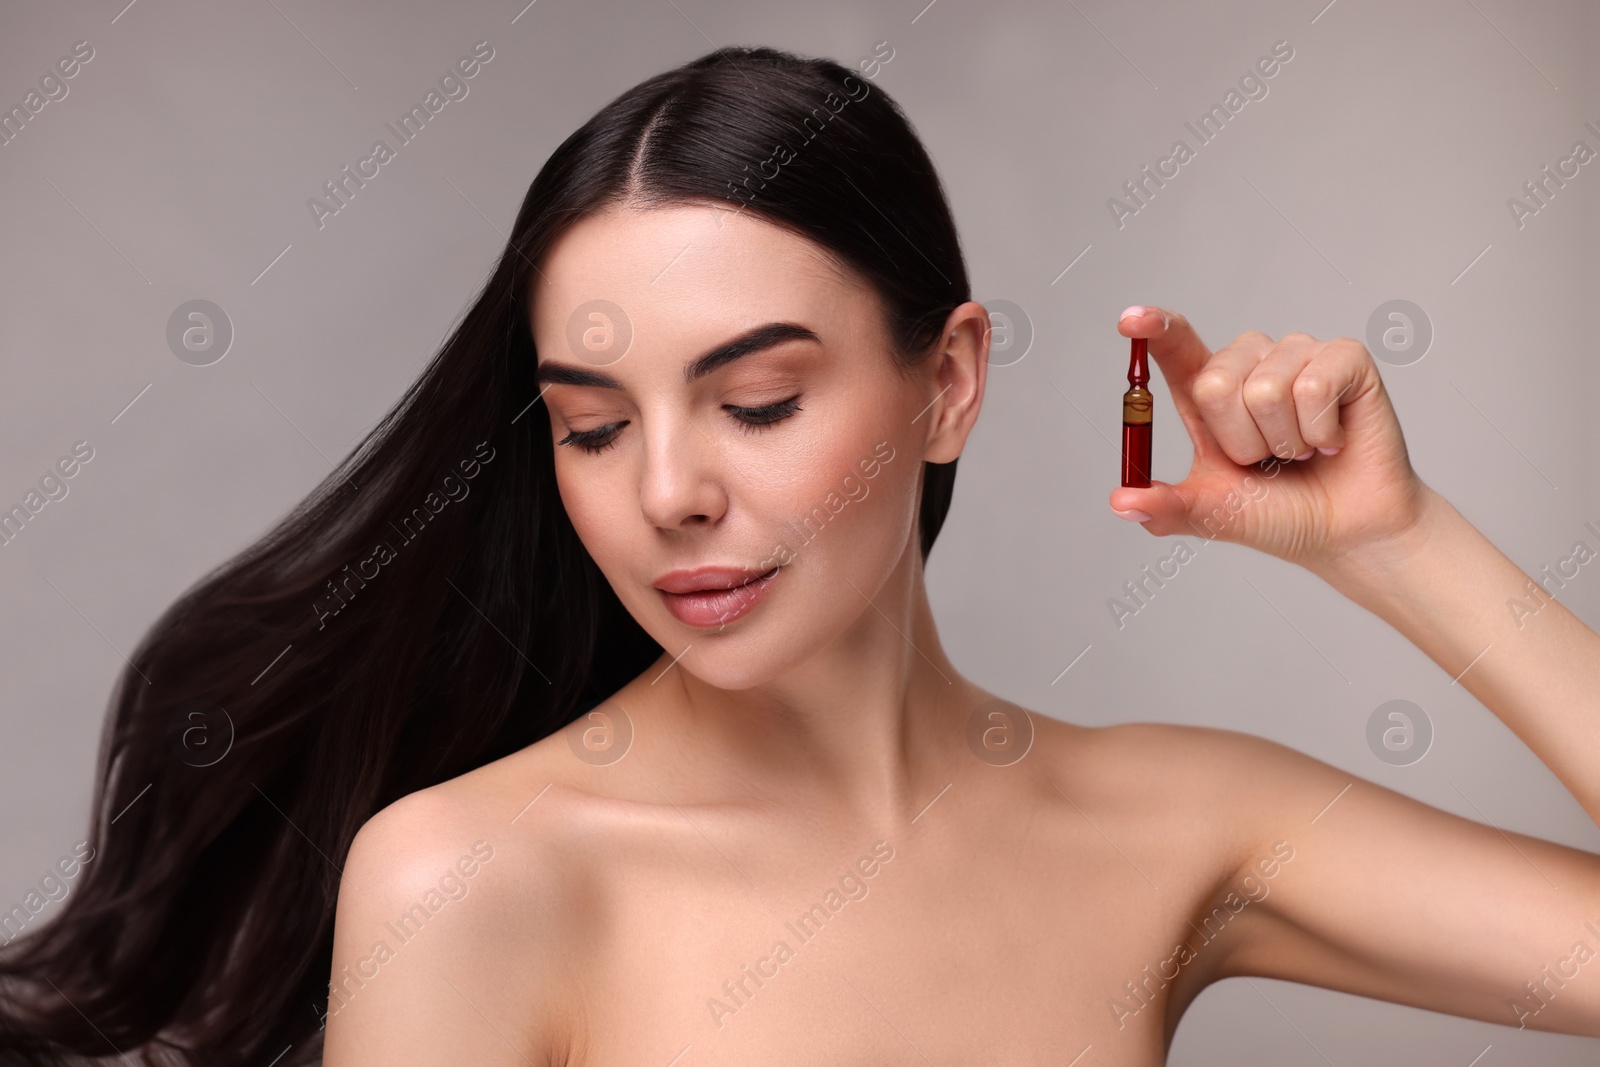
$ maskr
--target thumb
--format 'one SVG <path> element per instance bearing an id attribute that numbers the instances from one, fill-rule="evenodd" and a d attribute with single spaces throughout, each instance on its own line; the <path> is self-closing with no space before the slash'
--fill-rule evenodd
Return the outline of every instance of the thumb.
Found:
<path id="1" fill-rule="evenodd" d="M 1113 513 L 1124 519 L 1142 524 L 1150 533 L 1163 536 L 1174 534 L 1195 533 L 1193 510 L 1197 495 L 1191 491 L 1182 491 L 1172 484 L 1153 479 L 1149 488 L 1118 487 L 1111 492 L 1109 503 Z"/>

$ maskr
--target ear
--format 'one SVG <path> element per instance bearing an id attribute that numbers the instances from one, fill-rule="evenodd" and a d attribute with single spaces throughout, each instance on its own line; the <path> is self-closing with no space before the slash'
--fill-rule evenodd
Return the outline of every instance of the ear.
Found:
<path id="1" fill-rule="evenodd" d="M 959 457 L 980 410 L 986 381 L 991 325 L 987 310 L 976 301 L 968 301 L 952 310 L 945 321 L 939 340 L 924 364 L 930 386 L 928 408 L 913 421 L 926 420 L 927 435 L 922 460 L 934 463 L 947 463 Z"/>

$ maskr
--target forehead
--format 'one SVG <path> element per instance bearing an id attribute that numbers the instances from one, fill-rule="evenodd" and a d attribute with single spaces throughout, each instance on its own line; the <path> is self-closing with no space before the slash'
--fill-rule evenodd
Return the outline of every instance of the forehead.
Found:
<path id="1" fill-rule="evenodd" d="M 644 209 L 618 207 L 587 216 L 565 230 L 546 253 L 534 278 L 530 325 L 541 350 L 562 359 L 568 319 L 596 299 L 613 303 L 627 316 L 634 334 L 687 341 L 757 322 L 775 320 L 810 322 L 819 330 L 825 321 L 847 319 L 872 307 L 870 295 L 812 241 L 747 211 L 697 204 Z"/>

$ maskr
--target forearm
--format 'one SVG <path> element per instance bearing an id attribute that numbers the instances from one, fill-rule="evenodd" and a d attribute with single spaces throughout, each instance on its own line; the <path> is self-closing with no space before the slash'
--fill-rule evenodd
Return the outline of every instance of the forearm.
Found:
<path id="1" fill-rule="evenodd" d="M 1600 824 L 1600 637 L 1514 564 L 1444 498 L 1428 488 L 1422 518 L 1404 542 L 1367 549 L 1316 571 L 1333 587 L 1390 623 L 1508 725 L 1569 789 L 1593 820 Z"/>

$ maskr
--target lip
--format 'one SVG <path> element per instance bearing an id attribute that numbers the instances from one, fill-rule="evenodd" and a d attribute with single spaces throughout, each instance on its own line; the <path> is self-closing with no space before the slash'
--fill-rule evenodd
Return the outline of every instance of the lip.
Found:
<path id="1" fill-rule="evenodd" d="M 752 575 L 750 568 L 708 566 L 691 570 L 675 571 L 663 576 L 654 583 L 670 612 L 684 624 L 702 627 L 720 627 L 750 612 L 766 595 L 782 568 L 777 566 L 761 575 Z"/>

